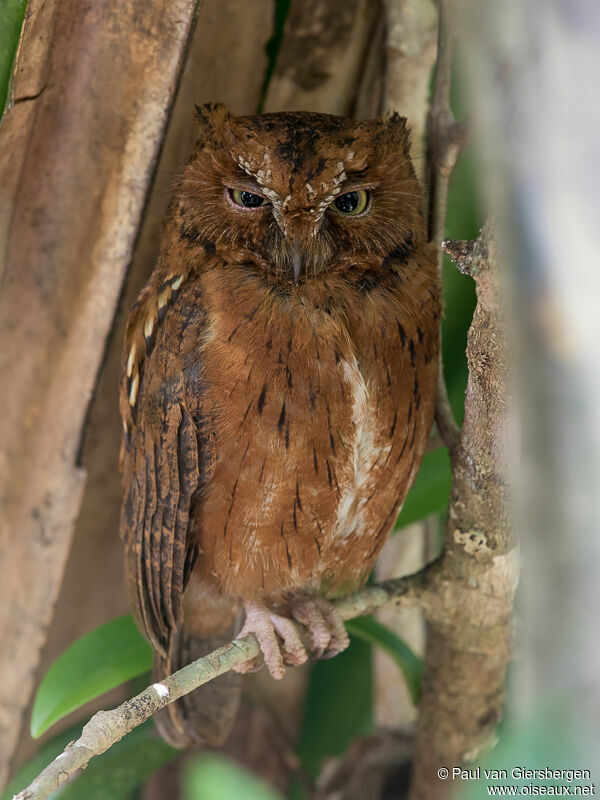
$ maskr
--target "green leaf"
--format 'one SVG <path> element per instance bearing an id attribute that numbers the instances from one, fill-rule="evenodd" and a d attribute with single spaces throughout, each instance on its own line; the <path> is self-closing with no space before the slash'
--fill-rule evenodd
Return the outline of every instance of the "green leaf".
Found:
<path id="1" fill-rule="evenodd" d="M 26 8 L 26 0 L 0 0 L 0 118 L 2 115 L 6 100 L 10 76 Z"/>
<path id="2" fill-rule="evenodd" d="M 408 645 L 391 630 L 377 621 L 372 617 L 363 617 L 347 621 L 346 628 L 351 635 L 371 644 L 380 647 L 392 657 L 396 662 L 403 674 L 413 701 L 416 705 L 420 698 L 423 664 L 422 659 L 417 656 Z"/>
<path id="3" fill-rule="evenodd" d="M 395 526 L 396 530 L 432 514 L 441 512 L 447 508 L 449 500 L 451 485 L 451 472 L 449 456 L 445 447 L 425 454 L 418 474 L 415 483 L 409 493 Z"/>
<path id="4" fill-rule="evenodd" d="M 221 756 L 207 754 L 194 760 L 185 771 L 183 782 L 185 800 L 253 800 L 282 800 L 281 796 L 275 790 L 246 770 L 229 760 Z"/>
<path id="5" fill-rule="evenodd" d="M 315 778 L 319 775 L 324 759 L 343 754 L 354 738 L 373 732 L 373 685 L 372 648 L 368 643 L 358 638 L 351 637 L 351 643 L 348 649 L 331 660 L 319 661 L 312 667 L 298 749 L 298 754 L 307 772 Z M 290 796 L 295 800 L 307 796 L 299 782 L 294 782 Z"/>
<path id="6" fill-rule="evenodd" d="M 106 623 L 82 637 L 60 655 L 47 672 L 40 685 L 34 702 L 31 724 L 31 736 L 36 739 L 61 718 L 111 689 L 151 669 L 152 663 L 151 649 L 139 632 L 131 616 L 127 615 Z"/>

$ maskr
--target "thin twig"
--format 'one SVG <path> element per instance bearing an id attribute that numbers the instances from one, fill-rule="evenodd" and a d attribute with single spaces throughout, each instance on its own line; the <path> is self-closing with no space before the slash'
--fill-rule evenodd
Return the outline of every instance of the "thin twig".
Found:
<path id="1" fill-rule="evenodd" d="M 256 637 L 250 636 L 234 641 L 195 661 L 111 710 L 97 712 L 83 728 L 80 738 L 70 743 L 60 755 L 38 775 L 28 787 L 15 796 L 14 800 L 43 800 L 77 770 L 86 766 L 92 757 L 101 754 L 163 707 L 239 665 L 257 656 L 260 651 Z M 438 564 L 434 562 L 419 572 L 402 578 L 390 580 L 334 602 L 344 620 L 367 614 L 385 605 L 408 606 L 423 603 L 430 586 Z"/>
<path id="2" fill-rule="evenodd" d="M 430 239 L 438 244 L 438 274 L 441 283 L 442 277 L 443 255 L 441 244 L 445 237 L 446 215 L 449 182 L 453 170 L 466 137 L 466 127 L 455 121 L 450 105 L 453 46 L 452 36 L 448 23 L 446 0 L 439 0 L 438 54 L 433 98 L 430 113 Z M 436 420 L 439 432 L 451 455 L 456 452 L 460 431 L 455 421 L 449 402 L 443 369 L 443 363 L 440 346 L 438 385 L 436 404 Z"/>

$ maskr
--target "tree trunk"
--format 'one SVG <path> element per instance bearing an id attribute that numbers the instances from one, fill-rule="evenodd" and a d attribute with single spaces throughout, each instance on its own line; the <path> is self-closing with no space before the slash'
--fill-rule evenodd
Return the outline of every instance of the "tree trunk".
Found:
<path id="1" fill-rule="evenodd" d="M 86 478 L 80 462 L 82 432 L 110 324 L 133 247 L 190 30 L 195 0 L 147 4 L 133 0 L 122 3 L 116 15 L 111 0 L 99 0 L 92 5 L 73 0 L 58 3 L 30 0 L 15 73 L 12 105 L 0 127 L 0 184 L 3 188 L 0 210 L 2 295 L 0 313 L 2 360 L 0 364 L 0 484 L 2 488 L 2 561 L 0 567 L 0 628 L 3 638 L 0 658 L 0 783 L 4 782 L 33 684 L 35 671 L 61 581 Z"/>

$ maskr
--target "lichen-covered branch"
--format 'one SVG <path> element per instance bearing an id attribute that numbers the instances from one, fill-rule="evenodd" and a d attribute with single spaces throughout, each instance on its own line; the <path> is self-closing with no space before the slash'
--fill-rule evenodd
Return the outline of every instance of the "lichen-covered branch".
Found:
<path id="1" fill-rule="evenodd" d="M 259 647 L 254 635 L 234 641 L 195 661 L 161 681 L 148 687 L 144 691 L 112 710 L 97 712 L 84 727 L 79 739 L 70 743 L 60 755 L 25 789 L 16 796 L 16 800 L 43 800 L 70 776 L 89 762 L 91 758 L 104 752 L 128 733 L 166 705 L 259 654 Z M 385 605 L 406 606 L 424 602 L 428 594 L 428 587 L 436 570 L 435 563 L 419 573 L 366 588 L 360 592 L 337 601 L 336 606 L 345 620 L 369 613 Z"/>
<path id="2" fill-rule="evenodd" d="M 428 629 L 422 700 L 420 704 L 411 800 L 435 800 L 446 796 L 450 787 L 437 777 L 437 769 L 468 763 L 486 751 L 502 713 L 506 665 L 509 657 L 512 605 L 519 574 L 519 561 L 510 523 L 505 448 L 508 398 L 507 393 L 506 331 L 502 313 L 503 305 L 499 282 L 494 222 L 488 221 L 477 241 L 469 243 L 445 243 L 445 249 L 460 260 L 461 268 L 475 278 L 478 301 L 468 338 L 467 353 L 469 372 L 464 421 L 453 462 L 453 488 L 446 526 L 445 547 L 423 605 Z"/>

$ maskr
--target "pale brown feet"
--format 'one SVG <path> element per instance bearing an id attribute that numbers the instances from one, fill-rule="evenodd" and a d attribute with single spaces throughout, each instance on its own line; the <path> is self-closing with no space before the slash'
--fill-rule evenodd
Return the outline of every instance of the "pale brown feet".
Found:
<path id="1" fill-rule="evenodd" d="M 281 679 L 285 673 L 284 664 L 299 665 L 305 662 L 308 656 L 303 644 L 297 627 L 291 619 L 274 613 L 262 604 L 249 602 L 245 604 L 246 617 L 244 625 L 236 638 L 254 634 L 257 639 L 267 667 L 274 678 Z M 245 673 L 254 669 L 256 664 L 254 659 L 234 668 L 237 672 Z"/>
<path id="2" fill-rule="evenodd" d="M 284 664 L 296 666 L 307 661 L 308 655 L 295 620 L 308 632 L 311 651 L 316 658 L 330 658 L 345 649 L 350 643 L 341 617 L 333 605 L 324 599 L 304 596 L 289 602 L 290 611 L 294 619 L 274 613 L 264 605 L 254 602 L 245 603 L 246 619 L 237 639 L 254 633 L 257 639 L 267 667 L 272 676 L 277 679 L 282 678 L 285 672 Z M 256 668 L 256 658 L 235 668 L 236 672 L 245 673 Z"/>

